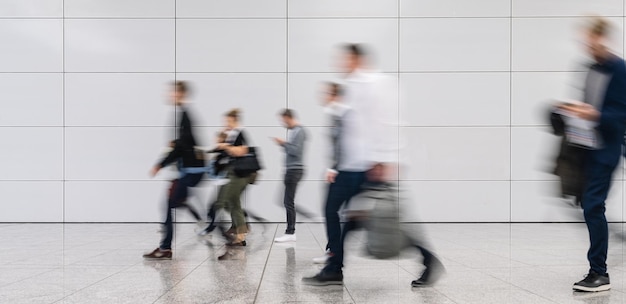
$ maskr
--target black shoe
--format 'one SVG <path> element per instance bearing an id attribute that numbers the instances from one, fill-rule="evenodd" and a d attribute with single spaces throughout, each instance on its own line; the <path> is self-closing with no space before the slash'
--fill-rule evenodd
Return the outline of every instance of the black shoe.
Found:
<path id="1" fill-rule="evenodd" d="M 247 244 L 246 240 L 244 240 L 240 242 L 230 242 L 225 244 L 226 246 L 231 247 L 243 247 L 247 246 Z"/>
<path id="2" fill-rule="evenodd" d="M 151 253 L 147 253 L 143 255 L 143 258 L 147 260 L 171 260 L 172 258 L 172 250 L 163 250 L 159 248 L 154 249 Z"/>
<path id="3" fill-rule="evenodd" d="M 573 289 L 577 291 L 592 292 L 606 291 L 611 289 L 609 276 L 608 274 L 604 275 L 600 275 L 594 272 L 595 271 L 590 271 L 588 275 L 582 280 L 578 282 L 573 285 Z"/>
<path id="4" fill-rule="evenodd" d="M 306 277 L 302 279 L 302 282 L 307 285 L 318 286 L 339 285 L 343 285 L 343 275 L 341 272 L 337 273 L 333 273 L 322 271 L 316 275 L 312 277 Z"/>
<path id="5" fill-rule="evenodd" d="M 433 261 L 428 265 L 420 277 L 420 278 L 411 282 L 411 287 L 426 287 L 434 285 L 441 277 L 445 273 L 445 269 L 442 263 L 437 259 L 433 256 Z"/>
<path id="6" fill-rule="evenodd" d="M 214 225 L 210 225 L 206 227 L 203 232 L 206 234 L 209 234 L 215 230 L 216 226 Z"/>

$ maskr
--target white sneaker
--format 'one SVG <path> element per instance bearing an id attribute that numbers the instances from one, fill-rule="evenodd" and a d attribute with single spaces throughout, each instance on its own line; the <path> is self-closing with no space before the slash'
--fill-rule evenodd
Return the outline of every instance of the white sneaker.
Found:
<path id="1" fill-rule="evenodd" d="M 296 235 L 294 234 L 286 234 L 280 237 L 276 238 L 275 239 L 274 241 L 278 243 L 291 242 L 295 242 L 296 240 Z"/>
<path id="2" fill-rule="evenodd" d="M 324 256 L 315 258 L 313 258 L 313 263 L 316 264 L 327 264 L 329 259 L 332 255 L 332 253 L 327 249 Z"/>

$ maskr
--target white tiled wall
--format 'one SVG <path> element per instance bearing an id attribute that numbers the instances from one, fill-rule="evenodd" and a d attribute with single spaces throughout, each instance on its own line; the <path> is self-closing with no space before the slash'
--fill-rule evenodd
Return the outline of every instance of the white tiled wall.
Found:
<path id="1" fill-rule="evenodd" d="M 578 26 L 590 12 L 610 17 L 619 31 L 612 46 L 618 54 L 624 54 L 624 0 L 505 0 L 421 0 L 134 0 L 0 0 L 0 89 L 3 99 L 0 105 L 0 192 L 3 196 L 0 221 L 37 222 L 154 222 L 163 220 L 166 180 L 176 175 L 169 170 L 150 180 L 148 171 L 174 133 L 174 111 L 167 103 L 166 82 L 176 79 L 191 81 L 193 106 L 200 142 L 210 146 L 222 122 L 222 114 L 232 108 L 241 108 L 251 141 L 261 149 L 265 167 L 257 184 L 250 187 L 242 201 L 251 212 L 273 221 L 283 221 L 281 151 L 269 137 L 286 135 L 276 114 L 284 106 L 295 109 L 308 129 L 307 172 L 299 190 L 297 204 L 320 217 L 325 195 L 324 171 L 329 158 L 328 121 L 320 109 L 321 82 L 339 79 L 337 46 L 343 42 L 369 43 L 377 68 L 399 79 L 403 135 L 407 146 L 402 152 L 404 185 L 409 198 L 405 218 L 410 221 L 453 222 L 562 221 L 580 220 L 580 215 L 557 199 L 558 184 L 549 171 L 557 139 L 548 132 L 546 110 L 552 99 L 578 98 L 586 59 L 581 48 Z M 624 219 L 624 170 L 618 170 L 607 207 L 610 220 Z M 196 192 L 195 205 L 201 209 L 214 194 L 208 184 Z M 192 220 L 184 210 L 177 219 Z"/>

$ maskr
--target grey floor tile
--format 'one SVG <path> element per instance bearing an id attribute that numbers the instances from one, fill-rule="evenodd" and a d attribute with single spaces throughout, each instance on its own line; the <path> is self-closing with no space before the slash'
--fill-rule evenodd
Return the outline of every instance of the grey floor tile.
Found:
<path id="1" fill-rule="evenodd" d="M 408 249 L 398 257 L 386 260 L 376 260 L 364 254 L 366 231 L 354 232 L 346 243 L 344 286 L 316 287 L 303 285 L 301 278 L 319 272 L 322 266 L 312 264 L 311 259 L 322 255 L 326 241 L 325 226 L 320 224 L 298 224 L 298 242 L 291 244 L 275 244 L 272 239 L 284 231 L 284 224 L 254 224 L 247 238 L 249 245 L 242 248 L 227 249 L 217 233 L 210 237 L 197 237 L 194 224 L 177 224 L 174 245 L 174 259 L 170 261 L 144 261 L 140 255 L 157 247 L 160 235 L 156 232 L 159 224 L 0 224 L 0 242 L 6 245 L 0 256 L 0 303 L 292 303 L 626 303 L 626 246 L 619 234 L 625 231 L 626 225 L 612 223 L 608 260 L 613 287 L 611 291 L 597 294 L 572 293 L 571 284 L 581 278 L 588 267 L 585 257 L 588 243 L 585 224 L 412 224 L 407 226 L 426 239 L 446 266 L 446 275 L 433 287 L 421 289 L 410 288 L 410 282 L 421 273 L 420 256 L 415 250 Z M 233 260 L 219 261 L 218 257 L 228 251 Z"/>

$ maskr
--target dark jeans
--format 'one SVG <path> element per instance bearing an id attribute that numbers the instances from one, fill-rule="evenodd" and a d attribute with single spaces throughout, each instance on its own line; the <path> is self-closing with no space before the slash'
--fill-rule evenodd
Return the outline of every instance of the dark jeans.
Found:
<path id="1" fill-rule="evenodd" d="M 366 172 L 354 172 L 340 171 L 336 177 L 335 182 L 329 185 L 329 189 L 325 207 L 326 224 L 328 243 L 328 248 L 333 254 L 328 263 L 325 269 L 332 272 L 341 272 L 343 265 L 343 246 L 342 229 L 338 212 L 342 206 L 353 197 L 358 194 L 361 190 L 362 185 L 366 182 Z"/>
<path id="2" fill-rule="evenodd" d="M 605 201 L 608 195 L 610 188 L 612 175 L 615 168 L 607 165 L 596 163 L 591 163 L 587 168 L 587 183 L 583 194 L 582 203 L 586 223 L 589 231 L 590 245 L 587 256 L 589 261 L 591 270 L 601 275 L 606 274 L 607 270 L 606 262 L 608 247 L 608 226 L 605 214 Z"/>
<path id="3" fill-rule="evenodd" d="M 166 216 L 166 220 L 164 224 L 165 228 L 165 233 L 160 245 L 160 249 L 167 250 L 171 249 L 171 244 L 173 236 L 173 220 L 172 211 L 177 207 L 183 206 L 188 196 L 188 187 L 195 187 L 202 179 L 204 173 L 199 173 L 197 174 L 188 174 L 178 180 L 178 181 L 170 191 L 171 191 L 167 201 Z"/>
<path id="4" fill-rule="evenodd" d="M 296 215 L 295 204 L 295 199 L 296 191 L 298 184 L 302 178 L 304 170 L 300 169 L 288 169 L 285 174 L 284 181 L 285 188 L 284 197 L 284 206 L 286 210 L 287 228 L 285 232 L 287 234 L 295 234 Z"/>

